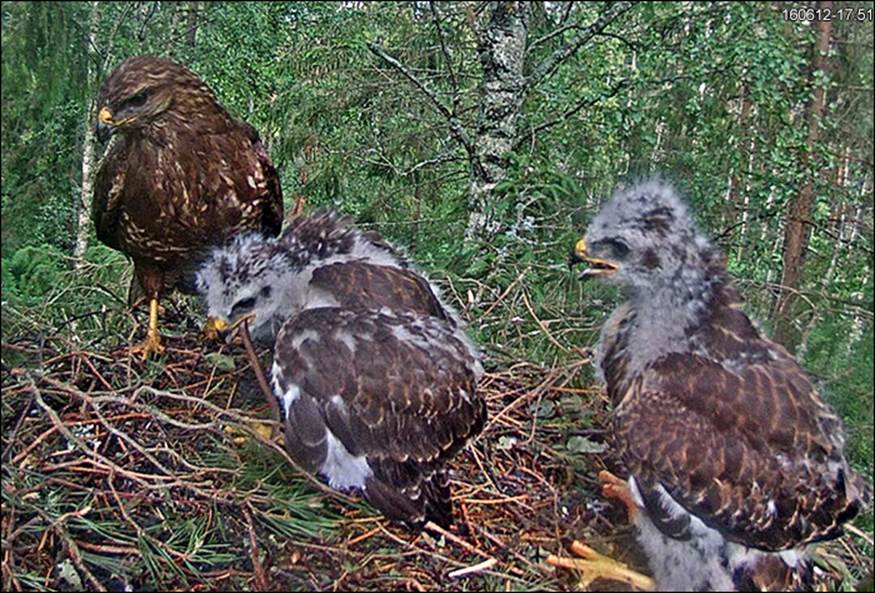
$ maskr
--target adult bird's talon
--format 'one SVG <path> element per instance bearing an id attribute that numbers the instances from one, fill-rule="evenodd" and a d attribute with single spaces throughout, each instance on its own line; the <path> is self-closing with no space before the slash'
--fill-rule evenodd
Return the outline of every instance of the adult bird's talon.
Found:
<path id="1" fill-rule="evenodd" d="M 149 333 L 143 342 L 131 348 L 131 354 L 139 354 L 142 361 L 145 361 L 153 355 L 162 355 L 166 350 L 161 342 L 160 337 L 157 333 L 153 334 Z"/>

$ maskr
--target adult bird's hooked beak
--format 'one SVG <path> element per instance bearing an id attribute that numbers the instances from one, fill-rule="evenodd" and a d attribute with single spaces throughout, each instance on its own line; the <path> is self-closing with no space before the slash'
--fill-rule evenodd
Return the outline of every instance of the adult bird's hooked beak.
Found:
<path id="1" fill-rule="evenodd" d="M 569 258 L 569 269 L 579 263 L 586 263 L 590 266 L 581 272 L 578 279 L 585 280 L 600 276 L 608 276 L 614 273 L 619 269 L 618 265 L 608 260 L 594 257 L 589 252 L 585 239 L 581 238 L 576 244 Z"/>
<path id="2" fill-rule="evenodd" d="M 98 139 L 101 143 L 105 143 L 112 135 L 115 131 L 116 125 L 108 108 L 104 106 L 99 111 L 95 128 L 95 133 Z"/>

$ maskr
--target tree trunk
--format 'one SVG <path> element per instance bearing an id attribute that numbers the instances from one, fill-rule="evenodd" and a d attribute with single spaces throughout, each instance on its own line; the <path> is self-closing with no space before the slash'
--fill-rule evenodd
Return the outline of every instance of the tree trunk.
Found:
<path id="1" fill-rule="evenodd" d="M 88 47 L 86 49 L 86 87 L 88 92 L 86 115 L 83 125 L 82 136 L 82 175 L 75 246 L 74 250 L 75 268 L 80 269 L 85 261 L 84 257 L 88 244 L 90 225 L 91 198 L 92 199 L 95 163 L 94 137 L 91 127 L 95 117 L 95 100 L 93 95 L 90 91 L 90 84 L 94 75 L 95 51 L 99 26 L 99 2 L 93 1 L 91 7 Z"/>
<path id="2" fill-rule="evenodd" d="M 193 1 L 189 2 L 187 20 L 187 25 L 186 42 L 188 46 L 192 48 L 195 47 L 198 24 L 198 1 Z"/>
<path id="3" fill-rule="evenodd" d="M 517 125 L 524 97 L 525 86 L 524 69 L 528 30 L 528 7 L 525 2 L 490 2 L 491 14 L 488 22 L 478 33 L 478 51 L 483 73 L 474 143 L 477 166 L 473 167 L 469 195 L 470 216 L 466 235 L 468 239 L 490 233 L 492 213 L 492 193 L 497 184 L 506 178 L 508 167 L 508 154 L 512 149 L 517 137 Z"/>
<path id="4" fill-rule="evenodd" d="M 742 83 L 737 131 L 738 135 L 736 149 L 739 154 L 738 163 L 730 175 L 726 202 L 724 206 L 724 227 L 729 233 L 727 239 L 734 247 L 736 243 L 733 239 L 737 234 L 735 230 L 738 220 L 739 213 L 742 209 L 742 200 L 740 196 L 741 192 L 740 188 L 742 171 L 747 168 L 747 160 L 748 150 L 746 134 L 751 105 L 747 83 Z"/>
<path id="5" fill-rule="evenodd" d="M 818 81 L 817 73 L 826 71 L 828 63 L 828 53 L 832 27 L 831 21 L 824 20 L 817 23 L 817 39 L 813 53 L 810 71 L 810 82 L 814 88 L 808 111 L 808 134 L 806 148 L 802 155 L 802 168 L 805 179 L 796 197 L 789 205 L 785 220 L 782 281 L 782 287 L 775 304 L 772 315 L 776 340 L 792 351 L 799 342 L 799 331 L 794 327 L 796 292 L 799 286 L 804 257 L 810 237 L 809 225 L 814 203 L 813 175 L 809 171 L 811 158 L 820 135 L 820 122 L 824 114 L 826 91 L 824 85 Z M 822 10 L 832 10 L 832 1 L 817 2 L 816 8 Z"/>

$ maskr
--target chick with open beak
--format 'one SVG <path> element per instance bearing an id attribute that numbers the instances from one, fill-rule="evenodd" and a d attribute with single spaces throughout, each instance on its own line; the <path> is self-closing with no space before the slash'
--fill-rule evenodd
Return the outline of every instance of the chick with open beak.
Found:
<path id="1" fill-rule="evenodd" d="M 595 250 L 590 250 L 585 238 L 581 238 L 575 245 L 569 260 L 569 267 L 579 263 L 585 263 L 589 266 L 579 274 L 579 279 L 584 280 L 596 277 L 604 277 L 609 276 L 617 272 L 620 266 L 620 259 L 628 252 L 628 248 L 624 251 L 617 241 L 599 241 L 594 244 Z"/>

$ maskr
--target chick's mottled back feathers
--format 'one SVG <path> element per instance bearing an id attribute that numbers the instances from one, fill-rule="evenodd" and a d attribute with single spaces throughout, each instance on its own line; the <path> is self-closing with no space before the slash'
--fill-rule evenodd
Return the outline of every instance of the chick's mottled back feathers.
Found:
<path id="1" fill-rule="evenodd" d="M 662 484 L 679 503 L 733 541 L 759 549 L 776 550 L 837 536 L 843 523 L 859 510 L 858 494 L 863 487 L 857 476 L 850 477 L 843 467 L 841 423 L 821 401 L 803 371 L 781 346 L 762 338 L 738 306 L 737 295 L 730 287 L 718 286 L 712 302 L 713 309 L 690 339 L 696 346 L 692 353 L 670 353 L 630 380 L 623 376 L 622 336 L 605 357 L 607 377 L 612 399 L 619 403 L 613 422 L 624 462 L 643 484 Z"/>
<path id="2" fill-rule="evenodd" d="M 369 500 L 389 516 L 415 525 L 430 518 L 447 525 L 451 518 L 444 464 L 482 429 L 486 411 L 484 401 L 475 395 L 479 363 L 472 364 L 469 347 L 449 326 L 430 317 L 372 311 L 319 308 L 305 311 L 285 325 L 278 336 L 273 375 L 279 389 L 285 392 L 294 384 L 301 395 L 289 405 L 286 443 L 293 457 L 303 460 L 308 470 L 315 472 L 324 465 L 328 453 L 327 434 L 333 434 L 353 456 L 365 456 L 371 472 L 364 487 Z"/>

